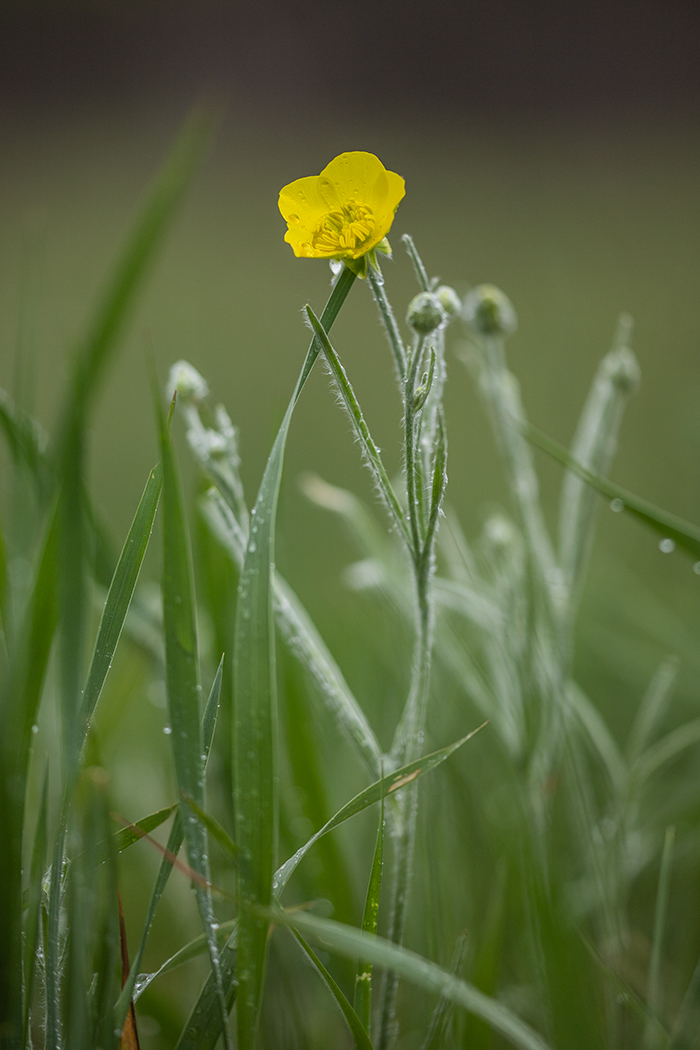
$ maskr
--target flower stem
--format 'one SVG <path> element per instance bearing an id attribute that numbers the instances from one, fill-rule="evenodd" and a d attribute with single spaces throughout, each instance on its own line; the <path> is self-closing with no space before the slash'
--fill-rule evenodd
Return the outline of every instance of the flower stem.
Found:
<path id="1" fill-rule="evenodd" d="M 395 366 L 399 380 L 403 384 L 406 373 L 406 353 L 393 310 L 385 292 L 382 274 L 369 265 L 367 276 L 368 282 L 378 307 L 388 338 L 393 353 Z"/>

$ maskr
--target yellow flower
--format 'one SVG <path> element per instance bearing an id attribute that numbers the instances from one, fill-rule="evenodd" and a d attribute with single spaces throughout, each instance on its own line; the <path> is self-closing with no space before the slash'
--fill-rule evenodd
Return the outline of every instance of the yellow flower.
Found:
<path id="1" fill-rule="evenodd" d="M 283 188 L 279 196 L 279 210 L 289 226 L 285 238 L 297 257 L 320 258 L 342 260 L 362 276 L 366 270 L 366 261 L 363 257 L 377 249 L 387 252 L 391 251 L 385 238 L 392 224 L 395 212 L 405 193 L 405 182 L 399 175 L 386 169 L 375 155 L 364 152 L 348 152 L 337 157 L 318 175 L 299 179 Z"/>

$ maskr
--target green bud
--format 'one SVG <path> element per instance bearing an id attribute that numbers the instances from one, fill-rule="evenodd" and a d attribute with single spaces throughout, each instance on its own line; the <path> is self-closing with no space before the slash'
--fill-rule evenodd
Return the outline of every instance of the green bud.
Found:
<path id="1" fill-rule="evenodd" d="M 496 286 L 485 284 L 476 287 L 469 292 L 464 302 L 463 311 L 463 316 L 466 322 L 478 333 L 484 335 L 509 335 L 517 329 L 517 317 L 514 309 L 509 299 Z"/>
<path id="2" fill-rule="evenodd" d="M 408 323 L 418 335 L 427 335 L 446 322 L 446 315 L 438 297 L 430 292 L 421 292 L 412 299 L 409 305 L 406 317 Z"/>
<path id="3" fill-rule="evenodd" d="M 445 285 L 440 285 L 435 292 L 449 323 L 455 320 L 460 315 L 462 307 L 461 301 L 457 293 L 452 287 Z"/>
<path id="4" fill-rule="evenodd" d="M 175 363 L 170 370 L 167 386 L 168 399 L 171 401 L 176 391 L 180 405 L 192 402 L 196 404 L 204 400 L 209 392 L 206 381 L 196 369 L 186 361 L 182 360 Z"/>

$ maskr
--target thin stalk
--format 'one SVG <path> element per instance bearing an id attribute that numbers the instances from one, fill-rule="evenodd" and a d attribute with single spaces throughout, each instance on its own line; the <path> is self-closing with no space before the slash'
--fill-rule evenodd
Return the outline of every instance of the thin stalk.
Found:
<path id="1" fill-rule="evenodd" d="M 425 267 L 416 248 L 412 237 L 407 234 L 403 234 L 402 240 L 413 265 L 417 279 L 423 291 L 430 291 L 430 284 Z"/>
<path id="2" fill-rule="evenodd" d="M 417 374 L 423 354 L 425 336 L 417 336 L 406 377 L 404 393 L 404 449 L 407 496 L 409 518 L 413 548 L 413 557 L 417 572 L 422 550 L 423 538 L 420 523 L 420 514 L 417 498 L 417 481 L 416 477 L 418 466 L 416 454 L 416 429 L 417 419 L 414 400 Z"/>
<path id="3" fill-rule="evenodd" d="M 376 271 L 370 264 L 368 268 L 367 279 L 382 319 L 392 351 L 395 365 L 399 380 L 403 384 L 406 373 L 406 353 L 394 314 L 385 292 L 383 278 L 381 271 Z"/>

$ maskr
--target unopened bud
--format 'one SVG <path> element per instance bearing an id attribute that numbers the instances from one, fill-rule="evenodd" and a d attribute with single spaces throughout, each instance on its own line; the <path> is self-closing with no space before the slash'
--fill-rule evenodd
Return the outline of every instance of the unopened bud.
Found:
<path id="1" fill-rule="evenodd" d="M 632 395 L 637 391 L 641 382 L 641 371 L 636 358 L 632 350 L 625 346 L 621 346 L 609 352 L 604 360 L 603 365 L 604 373 L 621 393 Z"/>
<path id="2" fill-rule="evenodd" d="M 205 399 L 209 392 L 206 381 L 196 369 L 184 359 L 175 363 L 170 370 L 167 386 L 167 395 L 170 402 L 177 391 L 178 400 L 182 405 L 191 402 L 196 404 Z"/>
<path id="3" fill-rule="evenodd" d="M 430 292 L 421 292 L 413 298 L 409 304 L 406 319 L 409 325 L 420 335 L 428 335 L 445 322 L 446 316 L 442 306 L 437 296 Z"/>
<path id="4" fill-rule="evenodd" d="M 462 307 L 461 301 L 457 293 L 452 287 L 445 285 L 440 285 L 435 292 L 449 323 L 455 320 L 460 315 Z"/>
<path id="5" fill-rule="evenodd" d="M 509 335 L 517 329 L 517 316 L 513 307 L 506 295 L 493 285 L 483 284 L 471 290 L 464 301 L 463 312 L 464 319 L 474 330 L 483 335 Z"/>

